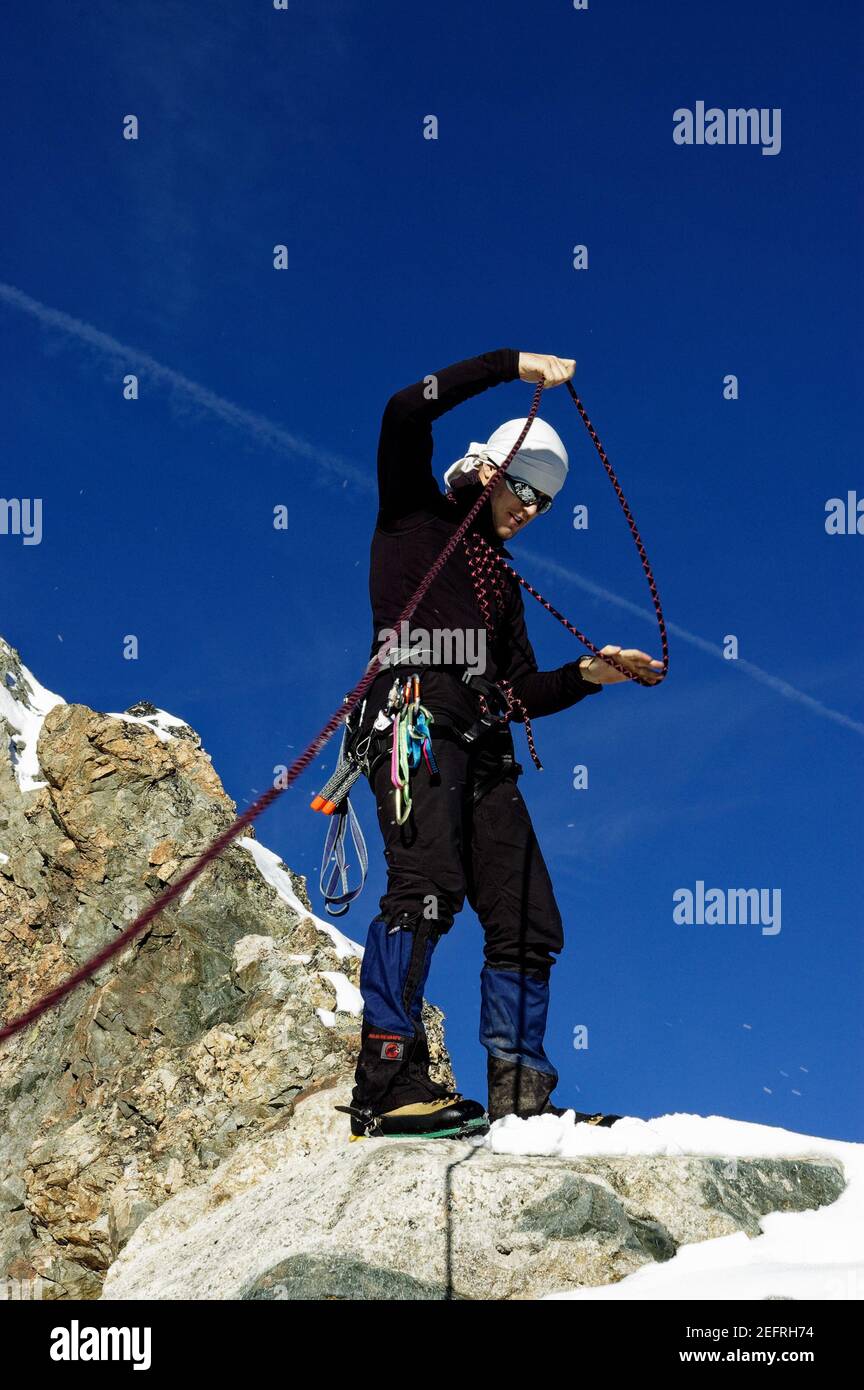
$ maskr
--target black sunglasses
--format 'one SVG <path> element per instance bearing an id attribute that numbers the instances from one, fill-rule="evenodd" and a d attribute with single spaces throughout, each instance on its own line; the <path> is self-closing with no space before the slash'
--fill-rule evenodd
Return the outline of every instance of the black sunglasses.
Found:
<path id="1" fill-rule="evenodd" d="M 548 512 L 552 505 L 552 498 L 538 491 L 528 484 L 520 479 L 511 477 L 509 473 L 505 473 L 502 478 L 513 494 L 526 506 L 536 505 L 538 515 Z"/>

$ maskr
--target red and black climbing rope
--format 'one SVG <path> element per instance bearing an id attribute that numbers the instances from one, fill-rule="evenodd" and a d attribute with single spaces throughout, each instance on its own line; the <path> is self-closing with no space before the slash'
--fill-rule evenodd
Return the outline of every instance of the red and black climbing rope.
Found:
<path id="1" fill-rule="evenodd" d="M 486 541 L 475 533 L 465 537 L 463 544 L 467 552 L 468 567 L 478 604 L 490 642 L 495 639 L 495 622 L 492 603 L 500 610 L 504 591 L 504 571 L 491 562 L 497 554 Z M 507 723 L 518 713 L 523 723 L 530 754 L 536 767 L 543 770 L 537 752 L 531 722 L 525 705 L 513 690 L 511 682 L 505 679 L 497 682 L 507 701 L 507 711 L 501 718 L 501 723 Z M 478 697 L 480 710 L 483 715 L 489 715 L 490 711 L 485 697 L 480 693 Z"/>

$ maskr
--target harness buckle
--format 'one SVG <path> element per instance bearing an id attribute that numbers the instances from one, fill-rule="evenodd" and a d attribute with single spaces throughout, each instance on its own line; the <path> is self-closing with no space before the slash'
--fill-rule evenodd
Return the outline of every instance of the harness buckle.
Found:
<path id="1" fill-rule="evenodd" d="M 508 708 L 506 697 L 498 685 L 476 672 L 467 669 L 462 673 L 461 682 L 474 690 L 486 701 L 487 709 L 470 728 L 462 733 L 463 741 L 470 746 L 480 737 L 491 730 L 506 724 L 506 715 Z"/>
<path id="2" fill-rule="evenodd" d="M 498 718 L 490 715 L 484 715 L 466 730 L 460 732 L 460 736 L 463 743 L 470 745 L 474 743 L 480 737 L 499 724 Z"/>

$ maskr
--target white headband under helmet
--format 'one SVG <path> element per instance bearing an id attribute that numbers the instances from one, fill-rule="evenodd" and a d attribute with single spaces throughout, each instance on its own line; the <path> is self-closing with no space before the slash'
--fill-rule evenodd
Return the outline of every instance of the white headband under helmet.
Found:
<path id="1" fill-rule="evenodd" d="M 553 427 L 541 419 L 535 417 L 518 452 L 513 458 L 505 475 L 520 479 L 550 497 L 554 497 L 560 490 L 566 479 L 568 468 L 568 456 L 562 440 Z M 464 456 L 452 464 L 444 474 L 444 484 L 452 489 L 467 481 L 483 461 L 499 464 L 506 459 L 526 424 L 526 417 L 505 422 L 483 443 L 472 442 Z"/>

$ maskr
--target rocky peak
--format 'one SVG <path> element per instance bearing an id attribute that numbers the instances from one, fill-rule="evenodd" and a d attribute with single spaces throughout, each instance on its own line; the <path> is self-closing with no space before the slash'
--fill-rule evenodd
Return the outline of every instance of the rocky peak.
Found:
<path id="1" fill-rule="evenodd" d="M 196 1185 L 242 1142 L 287 1123 L 298 1100 L 324 1086 L 350 1090 L 359 1038 L 361 947 L 312 912 L 304 881 L 249 832 L 234 843 L 122 953 L 37 1023 L 0 1046 L 0 1276 L 42 1279 L 48 1297 L 96 1297 L 105 1272 L 143 1217 L 184 1187 Z M 117 715 L 66 702 L 42 687 L 7 642 L 0 642 L 0 1017 L 10 1019 L 59 982 L 151 903 L 236 818 L 236 809 L 193 728 L 144 700 Z M 441 1080 L 452 1077 L 441 1039 L 440 1012 L 427 1007 L 427 1023 L 437 1051 Z"/>

